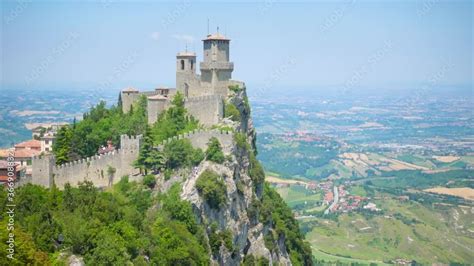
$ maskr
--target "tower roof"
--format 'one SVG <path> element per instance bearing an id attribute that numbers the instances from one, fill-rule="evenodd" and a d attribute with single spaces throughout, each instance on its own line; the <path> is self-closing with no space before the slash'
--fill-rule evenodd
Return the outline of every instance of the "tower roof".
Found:
<path id="1" fill-rule="evenodd" d="M 177 53 L 177 57 L 195 57 L 196 55 L 196 53 L 187 51 L 183 51 L 185 52 L 179 52 Z"/>
<path id="2" fill-rule="evenodd" d="M 122 90 L 122 92 L 130 92 L 128 93 L 133 92 L 138 92 L 138 90 L 132 87 L 128 87 L 128 88 Z"/>
<path id="3" fill-rule="evenodd" d="M 150 100 L 164 100 L 168 99 L 167 97 L 163 95 L 158 94 L 156 95 L 148 96 L 147 98 Z"/>
<path id="4" fill-rule="evenodd" d="M 229 41 L 231 40 L 227 38 L 223 35 L 218 32 L 216 33 L 207 35 L 205 39 L 203 39 L 203 41 L 214 40 L 218 40 Z"/>

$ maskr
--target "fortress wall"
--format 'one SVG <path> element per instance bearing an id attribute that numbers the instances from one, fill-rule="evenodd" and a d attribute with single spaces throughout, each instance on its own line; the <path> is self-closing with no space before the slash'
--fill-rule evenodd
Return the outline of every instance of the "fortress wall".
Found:
<path id="1" fill-rule="evenodd" d="M 207 95 L 204 96 L 189 98 L 185 100 L 185 107 L 191 115 L 198 119 L 200 123 L 206 126 L 210 126 L 218 123 L 222 119 L 224 110 L 224 106 L 222 97 L 215 95 Z"/>
<path id="2" fill-rule="evenodd" d="M 162 100 L 152 100 L 148 99 L 147 108 L 148 120 L 148 124 L 152 124 L 156 122 L 159 116 L 168 106 L 168 101 L 164 99 Z"/>
<path id="3" fill-rule="evenodd" d="M 177 91 L 181 92 L 184 95 L 186 95 L 185 86 L 187 83 L 188 87 L 187 94 L 188 92 L 188 97 L 192 97 L 202 95 L 203 91 L 200 85 L 200 81 L 198 77 L 195 73 L 191 72 L 177 72 L 176 75 L 176 85 Z"/>
<path id="4" fill-rule="evenodd" d="M 121 92 L 122 107 L 122 111 L 125 113 L 127 113 L 129 112 L 131 107 L 135 101 L 137 101 L 140 95 L 140 93 L 136 92 Z"/>
<path id="5" fill-rule="evenodd" d="M 140 94 L 142 94 L 148 97 L 151 96 L 157 95 L 158 93 L 158 92 L 154 90 L 155 91 L 148 91 L 140 92 Z"/>
<path id="6" fill-rule="evenodd" d="M 216 130 L 210 130 L 208 131 L 200 130 L 195 131 L 180 135 L 176 137 L 168 139 L 162 142 L 162 144 L 157 148 L 162 149 L 164 144 L 168 143 L 174 139 L 189 139 L 194 148 L 200 148 L 204 151 L 207 149 L 210 138 L 215 137 L 218 139 L 225 154 L 229 154 L 232 152 L 233 142 L 233 133 L 231 132 Z"/>
<path id="7" fill-rule="evenodd" d="M 67 183 L 69 183 L 73 186 L 76 186 L 79 182 L 88 181 L 92 181 L 96 187 L 106 187 L 114 183 L 114 178 L 110 177 L 107 172 L 109 166 L 116 168 L 117 170 L 114 176 L 115 177 L 120 171 L 121 156 L 122 150 L 116 150 L 116 151 L 99 156 L 95 156 L 68 163 L 55 167 L 54 172 L 54 179 L 57 186 L 61 188 Z"/>
<path id="8" fill-rule="evenodd" d="M 130 137 L 123 135 L 121 137 L 121 149 L 116 150 L 107 154 L 94 156 L 67 163 L 57 166 L 55 164 L 54 156 L 43 156 L 43 158 L 33 158 L 32 163 L 33 172 L 32 183 L 47 187 L 51 187 L 53 181 L 59 188 L 63 188 L 66 183 L 70 183 L 73 186 L 77 186 L 78 182 L 89 181 L 93 182 L 96 187 L 106 187 L 118 182 L 122 176 L 127 175 L 132 177 L 138 173 L 138 170 L 134 169 L 132 164 L 138 156 L 141 136 Z M 115 174 L 109 176 L 108 172 L 109 166 L 115 168 Z"/>
<path id="9" fill-rule="evenodd" d="M 52 184 L 53 167 L 55 164 L 55 160 L 54 156 L 48 155 L 44 155 L 42 156 L 34 156 L 32 159 L 32 176 L 31 183 L 33 184 L 40 185 L 46 187 L 50 187 Z"/>

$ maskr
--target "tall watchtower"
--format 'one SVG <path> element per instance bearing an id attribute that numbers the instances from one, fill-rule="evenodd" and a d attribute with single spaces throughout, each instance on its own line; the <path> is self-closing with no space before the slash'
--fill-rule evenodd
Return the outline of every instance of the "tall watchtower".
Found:
<path id="1" fill-rule="evenodd" d="M 189 95 L 190 91 L 189 91 L 191 87 L 195 87 L 197 82 L 196 73 L 196 54 L 193 52 L 184 51 L 186 52 L 179 52 L 176 57 L 176 89 L 187 97 Z"/>
<path id="2" fill-rule="evenodd" d="M 207 36 L 203 41 L 204 57 L 203 62 L 200 63 L 201 77 L 201 84 L 206 87 L 209 87 L 213 94 L 218 94 L 223 96 L 227 96 L 228 82 L 231 78 L 232 72 L 234 67 L 233 62 L 229 62 L 229 55 L 230 39 L 227 38 L 219 33 L 215 33 Z"/>

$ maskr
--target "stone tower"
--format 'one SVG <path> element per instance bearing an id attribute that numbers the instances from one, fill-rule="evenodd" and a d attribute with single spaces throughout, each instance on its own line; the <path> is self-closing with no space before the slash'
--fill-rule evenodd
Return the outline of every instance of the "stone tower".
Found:
<path id="1" fill-rule="evenodd" d="M 226 97 L 228 88 L 228 82 L 231 78 L 232 72 L 234 67 L 233 62 L 229 62 L 229 51 L 230 39 L 228 39 L 224 36 L 218 33 L 208 35 L 203 41 L 204 57 L 203 62 L 200 63 L 201 77 L 201 85 L 211 92 L 210 94 L 217 94 Z"/>
<path id="2" fill-rule="evenodd" d="M 135 89 L 130 87 L 131 88 L 127 88 L 121 91 L 122 109 L 122 110 L 124 113 L 128 113 L 130 110 L 134 102 L 137 101 L 140 95 L 138 90 Z"/>
<path id="3" fill-rule="evenodd" d="M 176 59 L 176 89 L 187 97 L 191 95 L 193 88 L 199 87 L 199 82 L 196 76 L 196 54 L 193 52 L 189 52 L 181 52 L 177 54 Z"/>

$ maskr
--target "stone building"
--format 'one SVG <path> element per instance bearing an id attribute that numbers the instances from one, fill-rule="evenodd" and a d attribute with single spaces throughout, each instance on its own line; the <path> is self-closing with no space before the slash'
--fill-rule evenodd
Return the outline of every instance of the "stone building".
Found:
<path id="1" fill-rule="evenodd" d="M 133 88 L 124 89 L 121 93 L 122 107 L 124 113 L 129 112 L 134 102 L 142 95 L 147 96 L 147 103 L 148 121 L 151 125 L 156 121 L 160 113 L 167 109 L 173 96 L 177 92 L 181 92 L 185 97 L 185 106 L 190 114 L 200 121 L 200 123 L 206 126 L 210 126 L 217 123 L 223 118 L 224 110 L 224 100 L 228 93 L 228 89 L 229 85 L 235 85 L 244 86 L 242 82 L 231 80 L 234 65 L 230 60 L 230 39 L 218 33 L 208 35 L 203 41 L 203 60 L 199 65 L 201 75 L 196 74 L 197 70 L 197 66 L 196 53 L 187 51 L 179 52 L 176 56 L 176 88 L 158 88 L 153 91 L 147 91 L 141 92 Z"/>
<path id="2" fill-rule="evenodd" d="M 176 58 L 176 88 L 157 88 L 152 91 L 140 91 L 132 87 L 122 90 L 120 94 L 123 112 L 127 113 L 131 111 L 135 102 L 142 96 L 147 97 L 147 105 L 148 123 L 152 124 L 156 122 L 160 114 L 170 106 L 172 98 L 178 91 L 184 95 L 184 104 L 190 115 L 198 119 L 201 124 L 209 128 L 202 130 L 196 131 L 174 137 L 173 139 L 185 138 L 190 140 L 193 146 L 205 149 L 211 137 L 217 138 L 223 147 L 223 151 L 228 155 L 232 146 L 233 136 L 227 132 L 221 132 L 217 130 L 210 130 L 209 127 L 220 122 L 224 115 L 224 101 L 227 96 L 230 85 L 237 85 L 242 88 L 246 85 L 242 82 L 230 80 L 233 69 L 233 63 L 229 61 L 229 46 L 230 40 L 217 33 L 206 37 L 203 41 L 204 45 L 204 58 L 200 65 L 201 76 L 197 74 L 196 54 L 188 51 L 177 53 Z M 120 139 L 120 148 L 116 149 L 111 144 L 98 150 L 98 155 L 67 163 L 56 165 L 56 160 L 53 154 L 34 154 L 32 161 L 32 170 L 33 176 L 29 182 L 47 187 L 51 187 L 53 183 L 61 189 L 66 183 L 76 185 L 80 182 L 88 180 L 98 187 L 107 187 L 119 181 L 121 176 L 128 175 L 132 181 L 141 177 L 140 172 L 132 165 L 139 155 L 141 136 L 131 137 L 122 134 Z M 168 138 L 160 146 L 172 140 Z"/>

